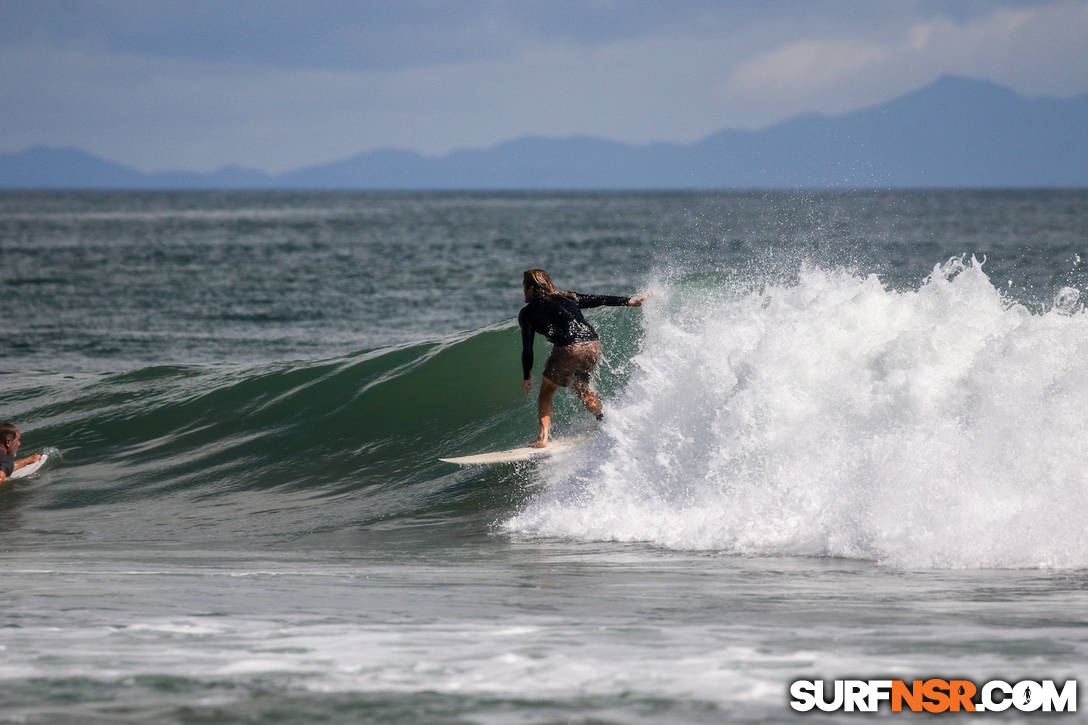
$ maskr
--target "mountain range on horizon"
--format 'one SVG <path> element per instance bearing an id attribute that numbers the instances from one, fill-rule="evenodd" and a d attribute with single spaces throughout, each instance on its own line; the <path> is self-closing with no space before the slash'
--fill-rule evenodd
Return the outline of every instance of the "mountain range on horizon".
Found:
<path id="1" fill-rule="evenodd" d="M 74 148 L 35 147 L 16 153 L 0 154 L 0 189 L 660 189 L 994 187 L 1088 187 L 1088 94 L 1070 98 L 1026 98 L 1010 89 L 988 81 L 946 76 L 923 88 L 878 105 L 838 115 L 805 114 L 756 131 L 724 130 L 691 144 L 663 143 L 633 145 L 587 136 L 557 138 L 525 137 L 482 149 L 460 150 L 441 156 L 427 156 L 408 150 L 382 149 L 275 175 L 231 165 L 212 172 L 142 172 Z"/>

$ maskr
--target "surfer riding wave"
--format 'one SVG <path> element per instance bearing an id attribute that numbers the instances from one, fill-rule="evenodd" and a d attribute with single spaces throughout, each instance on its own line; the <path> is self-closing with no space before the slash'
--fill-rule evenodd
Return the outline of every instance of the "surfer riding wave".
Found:
<path id="1" fill-rule="evenodd" d="M 603 419 L 602 406 L 596 394 L 588 387 L 601 353 L 601 345 L 596 331 L 583 317 L 581 309 L 602 306 L 640 306 L 649 294 L 632 297 L 581 294 L 567 291 L 557 291 L 549 275 L 543 269 L 530 269 L 523 274 L 523 287 L 526 304 L 518 315 L 522 336 L 523 393 L 528 397 L 532 385 L 533 345 L 535 333 L 540 333 L 554 346 L 545 366 L 538 398 L 539 435 L 529 447 L 542 448 L 548 445 L 554 394 L 559 387 L 570 387 L 589 411 L 599 420 Z"/>

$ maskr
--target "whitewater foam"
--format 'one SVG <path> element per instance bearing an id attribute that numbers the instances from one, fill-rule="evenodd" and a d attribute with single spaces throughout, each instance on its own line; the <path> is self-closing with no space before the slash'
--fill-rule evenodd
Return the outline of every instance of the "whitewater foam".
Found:
<path id="1" fill-rule="evenodd" d="M 898 567 L 1088 567 L 1088 539 L 1081 519 L 1088 503 L 1085 411 L 1088 407 L 1088 316 L 1065 289 L 1053 310 L 1033 313 L 994 286 L 977 260 L 954 259 L 940 266 L 915 290 L 890 290 L 874 275 L 804 267 L 793 282 L 749 287 L 683 281 L 665 285 L 645 310 L 643 343 L 626 390 L 609 407 L 609 423 L 589 450 L 543 470 L 548 486 L 504 525 L 510 532 L 594 540 L 645 541 L 668 547 L 761 555 L 794 554 L 870 559 Z"/>

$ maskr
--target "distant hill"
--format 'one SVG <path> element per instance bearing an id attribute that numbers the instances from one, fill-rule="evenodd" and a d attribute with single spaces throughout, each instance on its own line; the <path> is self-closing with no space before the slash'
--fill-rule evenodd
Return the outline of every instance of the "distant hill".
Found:
<path id="1" fill-rule="evenodd" d="M 693 144 L 630 145 L 593 137 L 523 138 L 484 149 L 458 151 L 435 158 L 411 151 L 384 149 L 277 175 L 230 166 L 208 174 L 189 172 L 143 173 L 72 148 L 35 147 L 19 153 L 0 154 L 0 188 L 433 189 L 590 189 L 979 187 L 1088 186 L 1088 94 L 1069 99 L 1027 98 L 994 83 L 949 76 L 884 104 L 836 116 L 803 115 L 758 131 L 724 130 Z"/>
<path id="2" fill-rule="evenodd" d="M 61 148 L 37 146 L 18 153 L 0 154 L 0 188 L 15 189 L 70 189 L 77 188 L 100 189 L 188 189 L 215 188 L 265 188 L 274 185 L 274 178 L 263 172 L 229 165 L 211 173 L 180 172 L 146 173 L 97 157 L 79 149 L 68 147 Z"/>

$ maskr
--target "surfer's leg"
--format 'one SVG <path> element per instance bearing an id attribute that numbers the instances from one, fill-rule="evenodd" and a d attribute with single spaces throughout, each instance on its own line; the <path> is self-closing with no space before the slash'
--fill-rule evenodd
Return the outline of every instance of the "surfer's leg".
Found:
<path id="1" fill-rule="evenodd" d="M 573 371 L 570 377 L 570 384 L 572 389 L 589 412 L 599 420 L 603 420 L 602 406 L 597 396 L 589 387 L 593 374 L 601 355 L 601 345 L 599 341 L 593 341 L 578 345 L 578 368 Z"/>
<path id="2" fill-rule="evenodd" d="M 577 381 L 572 384 L 572 389 L 590 413 L 599 419 L 603 418 L 603 409 L 599 399 L 592 390 L 590 390 L 587 383 L 581 381 Z"/>
<path id="3" fill-rule="evenodd" d="M 559 386 L 547 377 L 542 377 L 538 400 L 539 435 L 537 440 L 530 444 L 530 447 L 542 448 L 546 446 L 548 441 L 553 407 L 553 397 Z"/>

